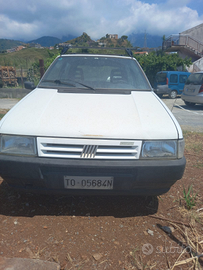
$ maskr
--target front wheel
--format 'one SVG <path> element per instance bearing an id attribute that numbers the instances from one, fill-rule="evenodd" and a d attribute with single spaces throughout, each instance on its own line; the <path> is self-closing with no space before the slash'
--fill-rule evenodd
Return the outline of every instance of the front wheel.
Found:
<path id="1" fill-rule="evenodd" d="M 172 90 L 169 95 L 169 96 L 171 99 L 175 99 L 177 96 L 177 91 L 176 90 Z"/>
<path id="2" fill-rule="evenodd" d="M 197 104 L 190 102 L 184 101 L 186 105 L 190 107 L 193 107 Z"/>

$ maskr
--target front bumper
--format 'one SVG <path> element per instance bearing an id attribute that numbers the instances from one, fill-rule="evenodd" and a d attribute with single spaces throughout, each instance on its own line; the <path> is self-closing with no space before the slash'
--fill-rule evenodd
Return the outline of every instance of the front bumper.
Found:
<path id="1" fill-rule="evenodd" d="M 86 160 L 76 159 L 65 159 L 22 157 L 4 155 L 0 155 L 0 174 L 5 181 L 12 187 L 25 190 L 26 191 L 57 194 L 78 195 L 159 195 L 167 192 L 170 188 L 177 180 L 182 178 L 185 169 L 186 161 L 184 157 L 178 160 L 135 160 L 131 161 L 127 160 L 94 160 L 90 159 Z M 109 176 L 114 178 L 113 190 L 100 190 L 66 189 L 64 186 L 64 175 L 75 176 Z"/>
<path id="2" fill-rule="evenodd" d="M 203 104 L 203 94 L 196 95 L 192 96 L 193 95 L 187 95 L 184 93 L 182 93 L 181 96 L 182 100 L 183 100 L 187 102 L 195 103 L 199 104 Z"/>
<path id="3" fill-rule="evenodd" d="M 166 94 L 167 96 L 171 91 L 171 89 L 167 87 L 169 86 L 167 85 L 159 85 L 155 90 L 154 88 L 154 92 L 158 95 L 161 94 L 162 95 Z"/>

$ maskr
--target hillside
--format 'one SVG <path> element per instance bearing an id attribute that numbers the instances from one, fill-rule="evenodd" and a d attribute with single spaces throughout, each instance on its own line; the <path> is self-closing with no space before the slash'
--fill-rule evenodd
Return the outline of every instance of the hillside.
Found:
<path id="1" fill-rule="evenodd" d="M 104 46 L 109 47 L 132 47 L 131 43 L 128 41 L 128 37 L 126 36 L 122 36 L 122 37 L 117 39 L 115 38 L 110 38 L 110 37 L 107 33 L 106 37 L 102 37 L 101 39 L 96 42 L 89 37 L 86 33 L 83 33 L 81 36 L 71 40 L 67 41 L 67 43 L 73 45 L 77 46 L 98 47 Z"/>
<path id="2" fill-rule="evenodd" d="M 39 44 L 44 47 L 46 47 L 55 46 L 55 45 L 63 42 L 67 42 L 69 40 L 76 38 L 75 36 L 71 35 L 66 35 L 68 36 L 64 36 L 60 39 L 55 37 L 49 36 L 44 36 L 34 40 L 29 41 L 26 43 L 32 43 Z"/>
<path id="3" fill-rule="evenodd" d="M 122 36 L 122 37 L 117 39 L 115 38 L 111 38 L 110 35 L 106 34 L 106 37 L 102 37 L 98 42 L 101 44 L 103 44 L 107 47 L 132 47 L 132 46 L 129 40 L 128 41 L 128 36 Z"/>
<path id="4" fill-rule="evenodd" d="M 67 43 L 70 44 L 78 46 L 87 46 L 87 47 L 92 45 L 95 46 L 96 46 L 96 42 L 89 37 L 91 36 L 89 36 L 85 33 L 82 34 L 82 35 L 78 37 L 71 40 L 68 40 Z"/>
<path id="5" fill-rule="evenodd" d="M 44 47 L 48 47 L 53 46 L 57 44 L 62 42 L 62 40 L 58 38 L 49 36 L 44 36 L 37 39 L 33 40 L 32 40 L 26 43 L 32 43 L 39 44 Z"/>
<path id="6" fill-rule="evenodd" d="M 77 46 L 93 46 L 95 47 L 99 45 L 104 44 L 103 46 L 112 47 L 138 47 L 143 48 L 145 44 L 149 48 L 154 48 L 162 46 L 162 37 L 157 35 L 153 35 L 142 33 L 136 33 L 138 34 L 133 33 L 128 36 L 123 36 L 117 39 L 113 38 L 110 38 L 108 34 L 104 37 L 100 38 L 97 42 L 91 39 L 89 35 L 84 32 L 81 36 L 75 37 L 72 35 L 63 36 L 61 39 L 55 37 L 49 36 L 44 36 L 34 40 L 30 40 L 30 41 L 26 43 L 37 43 L 44 47 L 49 47 L 64 42 Z M 4 51 L 21 45 L 26 45 L 23 42 L 15 40 L 4 39 L 0 39 L 0 51 Z"/>
<path id="7" fill-rule="evenodd" d="M 13 48 L 21 45 L 25 45 L 26 44 L 22 42 L 17 40 L 4 39 L 0 39 L 0 51 L 5 51 L 5 50 Z"/>
<path id="8" fill-rule="evenodd" d="M 40 59 L 44 59 L 45 60 L 59 51 L 55 50 L 50 51 L 47 49 L 46 49 L 27 48 L 16 52 L 5 54 L 0 54 L 0 65 L 5 66 L 13 66 L 16 68 L 21 68 L 21 67 L 26 69 L 31 67 L 31 65 Z"/>

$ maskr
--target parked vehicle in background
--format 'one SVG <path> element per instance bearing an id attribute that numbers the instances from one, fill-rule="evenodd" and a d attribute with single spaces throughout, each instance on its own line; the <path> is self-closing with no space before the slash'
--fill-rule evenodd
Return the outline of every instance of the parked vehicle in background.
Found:
<path id="1" fill-rule="evenodd" d="M 182 93 L 185 83 L 190 74 L 189 72 L 175 71 L 161 71 L 156 74 L 154 86 L 154 92 L 160 97 L 162 97 L 164 95 L 169 95 L 169 97 L 173 99 L 175 98 Z"/>
<path id="2" fill-rule="evenodd" d="M 203 104 L 203 71 L 198 71 L 200 72 L 193 73 L 189 76 L 185 84 L 185 86 L 182 94 L 181 97 L 187 106 L 194 106 L 197 104 Z"/>

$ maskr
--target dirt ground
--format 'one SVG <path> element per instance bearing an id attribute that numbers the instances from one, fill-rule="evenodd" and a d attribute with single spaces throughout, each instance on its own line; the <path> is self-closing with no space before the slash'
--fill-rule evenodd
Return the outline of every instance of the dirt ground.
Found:
<path id="1" fill-rule="evenodd" d="M 21 194 L 9 188 L 3 180 L 0 181 L 0 257 L 15 257 L 39 259 L 58 262 L 62 269 L 99 269 L 157 269 L 161 270 L 170 269 L 203 269 L 203 231 L 203 203 L 202 199 L 203 191 L 202 177 L 203 173 L 203 133 L 185 132 L 186 147 L 185 152 L 187 163 L 184 175 L 166 194 L 156 197 L 83 197 L 47 196 L 28 194 Z M 183 198 L 183 190 L 193 185 L 194 205 L 191 210 L 187 209 L 186 202 Z M 192 198 L 192 190 L 189 197 Z"/>

